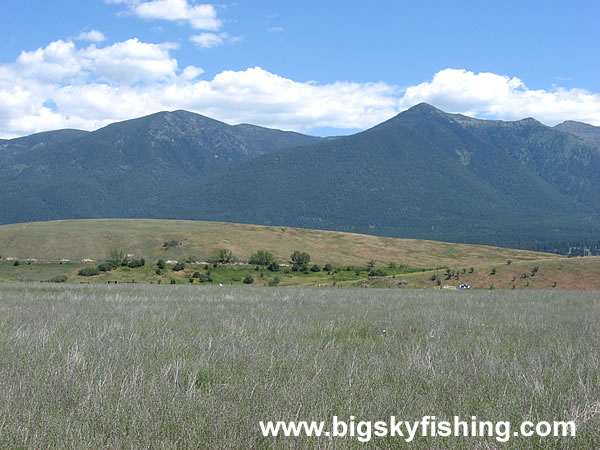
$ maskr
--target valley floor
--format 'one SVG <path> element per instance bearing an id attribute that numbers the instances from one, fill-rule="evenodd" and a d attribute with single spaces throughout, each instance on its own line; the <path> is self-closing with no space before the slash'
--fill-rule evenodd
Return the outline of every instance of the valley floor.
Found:
<path id="1" fill-rule="evenodd" d="M 233 285 L 274 286 L 356 287 L 452 289 L 467 284 L 473 289 L 556 290 L 600 290 L 600 257 L 581 257 L 573 258 L 557 257 L 534 260 L 508 260 L 471 265 L 457 263 L 449 266 L 434 268 L 421 268 L 392 265 L 332 265 L 329 271 L 317 264 L 319 271 L 292 271 L 290 265 L 282 265 L 279 271 L 270 271 L 264 266 L 258 266 L 241 263 L 231 264 L 187 263 L 183 270 L 174 271 L 174 265 L 170 264 L 158 274 L 156 262 L 149 262 L 142 267 L 134 268 L 122 267 L 92 276 L 80 276 L 79 271 L 83 268 L 94 268 L 98 263 L 59 263 L 21 262 L 16 266 L 14 261 L 0 261 L 0 282 L 24 281 L 29 282 L 42 282 L 57 281 L 81 284 L 139 283 L 152 284 Z"/>
<path id="2" fill-rule="evenodd" d="M 449 291 L 223 287 L 88 285 L 65 285 L 30 283 L 0 283 L 0 446 L 4 448 L 360 448 L 365 446 L 355 438 L 262 437 L 259 420 L 331 420 L 334 415 L 344 420 L 386 420 L 393 415 L 400 420 L 416 420 L 431 414 L 442 420 L 457 416 L 492 421 L 510 421 L 515 427 L 522 421 L 573 421 L 577 426 L 575 438 L 509 436 L 511 448 L 596 448 L 600 440 L 600 298 L 593 292 L 470 291 L 460 295 Z M 412 443 L 418 448 L 494 448 L 501 444 L 493 437 L 419 437 Z M 404 438 L 375 438 L 367 445 L 390 448 L 406 448 Z"/>

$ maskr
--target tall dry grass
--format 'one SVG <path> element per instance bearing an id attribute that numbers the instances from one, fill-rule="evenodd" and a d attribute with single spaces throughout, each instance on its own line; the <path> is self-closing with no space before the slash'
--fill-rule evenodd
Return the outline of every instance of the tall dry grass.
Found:
<path id="1" fill-rule="evenodd" d="M 477 417 L 483 420 L 535 421 L 577 420 L 577 438 L 512 438 L 509 448 L 597 448 L 600 443 L 600 297 L 598 293 L 488 291 L 474 292 L 344 289 L 230 288 L 175 286 L 56 286 L 32 284 L 0 285 L 0 448 L 341 448 L 366 446 L 351 439 L 263 438 L 259 430 L 259 420 L 329 420 L 334 414 L 343 419 L 353 415 L 359 420 L 387 420 L 390 415 L 418 421 L 423 415 Z M 417 438 L 415 448 L 474 448 L 499 447 L 493 438 Z M 403 440 L 375 438 L 369 446 L 406 448 Z"/>

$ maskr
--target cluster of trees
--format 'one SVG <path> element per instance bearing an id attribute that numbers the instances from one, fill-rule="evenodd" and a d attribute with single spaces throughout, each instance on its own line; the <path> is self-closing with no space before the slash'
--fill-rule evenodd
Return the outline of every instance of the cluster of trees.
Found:
<path id="1" fill-rule="evenodd" d="M 78 275 L 83 276 L 93 276 L 98 275 L 102 272 L 107 272 L 118 268 L 119 267 L 127 267 L 132 268 L 143 267 L 145 264 L 145 258 L 134 259 L 136 258 L 130 258 L 121 250 L 114 249 L 110 251 L 109 258 L 95 267 L 86 267 L 79 270 Z"/>
<path id="2" fill-rule="evenodd" d="M 95 267 L 84 267 L 79 272 L 80 276 L 92 276 L 113 270 L 119 267 L 128 267 L 133 268 L 145 266 L 146 261 L 142 258 L 138 259 L 128 258 L 122 250 L 112 250 L 107 260 Z M 322 266 L 318 264 L 310 264 L 311 256 L 306 252 L 296 250 L 290 254 L 289 267 L 283 267 L 283 273 L 300 272 L 307 274 L 311 272 L 315 273 L 325 271 L 329 275 L 337 273 L 344 268 L 334 268 L 332 264 L 326 264 Z M 266 250 L 258 250 L 251 254 L 248 263 L 255 265 L 255 270 L 259 271 L 262 267 L 271 272 L 282 272 L 282 267 L 277 261 L 272 253 Z M 366 270 L 369 277 L 380 277 L 389 275 L 384 268 L 376 268 L 376 261 L 369 261 L 366 267 L 346 266 L 345 270 L 350 271 L 354 270 L 358 276 Z M 237 260 L 229 249 L 221 249 L 209 259 L 214 267 L 218 267 L 218 264 L 231 264 Z M 185 277 L 192 283 L 197 280 L 201 283 L 213 282 L 208 263 L 204 267 L 207 272 L 203 273 L 197 271 Z M 155 274 L 163 275 L 167 269 L 167 264 L 163 259 L 159 259 L 156 264 Z M 184 261 L 178 261 L 170 268 L 174 273 L 185 269 L 186 265 Z M 406 269 L 405 265 L 398 265 L 392 262 L 387 265 L 391 269 Z M 254 284 L 254 278 L 250 274 L 242 280 L 245 284 Z M 280 279 L 276 277 L 269 281 L 269 286 L 275 286 L 280 283 Z M 168 242 L 166 246 L 175 245 L 175 242 Z M 259 277 L 263 278 L 265 274 L 261 272 Z"/>

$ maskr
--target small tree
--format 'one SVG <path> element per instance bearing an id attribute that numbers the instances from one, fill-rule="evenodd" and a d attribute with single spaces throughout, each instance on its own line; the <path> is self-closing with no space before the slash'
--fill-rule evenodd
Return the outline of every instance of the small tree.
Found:
<path id="1" fill-rule="evenodd" d="M 249 264 L 253 264 L 258 265 L 267 266 L 274 261 L 274 257 L 271 252 L 260 250 L 255 253 L 251 255 L 249 260 Z"/>
<path id="2" fill-rule="evenodd" d="M 254 282 L 254 278 L 250 275 L 248 275 L 244 278 L 243 283 L 248 284 L 253 284 Z"/>
<path id="3" fill-rule="evenodd" d="M 109 258 L 105 261 L 109 264 L 114 268 L 117 268 L 122 265 L 123 262 L 127 259 L 125 254 L 122 250 L 116 249 L 112 249 L 111 251 L 110 249 Z"/>
<path id="4" fill-rule="evenodd" d="M 157 268 L 161 270 L 165 270 L 166 268 L 166 263 L 163 259 L 159 259 L 157 263 Z"/>
<path id="5" fill-rule="evenodd" d="M 321 271 L 321 267 L 317 264 L 315 264 L 311 266 L 310 271 L 315 272 L 319 272 Z"/>
<path id="6" fill-rule="evenodd" d="M 305 252 L 301 252 L 297 250 L 291 254 L 291 261 L 293 265 L 294 266 L 298 268 L 305 266 L 309 264 L 311 258 L 309 254 Z"/>
<path id="7" fill-rule="evenodd" d="M 280 266 L 277 262 L 273 261 L 267 266 L 267 269 L 272 272 L 277 272 L 280 270 Z"/>
<path id="8" fill-rule="evenodd" d="M 274 277 L 270 282 L 269 280 L 268 286 L 275 287 L 273 286 L 278 286 L 280 282 L 280 279 L 278 277 Z"/>
<path id="9" fill-rule="evenodd" d="M 494 266 L 491 270 L 490 275 L 496 275 L 496 269 Z"/>
<path id="10" fill-rule="evenodd" d="M 173 271 L 179 271 L 184 270 L 185 266 L 186 265 L 182 262 L 177 262 L 173 267 Z"/>
<path id="11" fill-rule="evenodd" d="M 228 264 L 232 262 L 233 260 L 233 256 L 231 251 L 227 249 L 220 249 L 218 255 L 217 261 L 222 264 Z"/>

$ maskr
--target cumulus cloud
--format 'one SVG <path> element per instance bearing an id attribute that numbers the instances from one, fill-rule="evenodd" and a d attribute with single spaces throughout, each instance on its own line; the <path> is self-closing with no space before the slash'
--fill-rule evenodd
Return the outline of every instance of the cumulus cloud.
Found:
<path id="1" fill-rule="evenodd" d="M 131 12 L 139 17 L 149 20 L 154 20 L 158 19 L 162 20 L 186 22 L 190 24 L 193 28 L 201 30 L 218 31 L 222 26 L 222 21 L 218 19 L 216 10 L 213 5 L 205 4 L 192 5 L 186 0 L 152 0 L 148 1 L 132 0 L 105 0 L 106 3 L 121 4 L 125 4 Z"/>
<path id="2" fill-rule="evenodd" d="M 526 117 L 533 117 L 551 126 L 567 119 L 579 120 L 600 126 L 600 94 L 581 89 L 569 89 L 557 87 L 552 90 L 533 90 L 528 88 L 523 81 L 518 78 L 484 72 L 476 73 L 467 70 L 445 69 L 435 74 L 432 80 L 407 88 L 398 103 L 401 110 L 420 102 L 428 102 L 445 111 L 461 113 L 477 117 L 487 117 L 508 120 L 516 120 Z"/>
<path id="3" fill-rule="evenodd" d="M 102 42 L 106 40 L 107 39 L 105 35 L 101 32 L 97 30 L 90 30 L 92 31 L 84 32 L 80 33 L 75 39 L 76 40 L 80 40 L 94 42 Z"/>
<path id="4" fill-rule="evenodd" d="M 491 73 L 475 73 L 464 70 L 446 69 L 435 74 L 432 79 L 416 85 L 402 88 L 382 82 L 374 83 L 338 82 L 324 84 L 310 81 L 298 81 L 281 76 L 259 67 L 238 71 L 226 70 L 209 79 L 202 79 L 203 70 L 195 66 L 180 67 L 172 52 L 177 46 L 171 43 L 148 43 L 134 39 L 103 46 L 93 43 L 83 46 L 72 41 L 56 41 L 34 51 L 22 52 L 12 64 L 0 64 L 0 137 L 6 138 L 52 129 L 65 128 L 96 129 L 111 122 L 137 117 L 163 110 L 186 109 L 230 123 L 246 122 L 266 126 L 308 132 L 315 128 L 364 129 L 379 123 L 420 102 L 427 102 L 444 110 L 475 116 L 511 120 L 531 116 L 551 126 L 568 118 L 600 125 L 600 95 L 581 89 L 554 88 L 550 90 L 532 90 L 519 78 Z"/>
<path id="5" fill-rule="evenodd" d="M 96 75 L 106 81 L 122 84 L 128 84 L 141 81 L 146 82 L 151 82 L 163 79 L 174 78 L 178 65 L 176 60 L 170 57 L 169 51 L 178 47 L 176 44 L 168 43 L 158 44 L 144 43 L 135 38 L 103 48 L 98 48 L 94 45 L 81 51 L 79 55 L 84 60 L 87 67 Z"/>
<path id="6" fill-rule="evenodd" d="M 212 48 L 224 44 L 229 37 L 227 33 L 221 33 L 217 34 L 213 33 L 203 33 L 191 36 L 190 40 L 200 47 L 203 48 Z"/>

